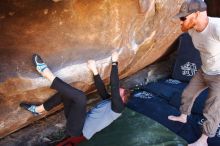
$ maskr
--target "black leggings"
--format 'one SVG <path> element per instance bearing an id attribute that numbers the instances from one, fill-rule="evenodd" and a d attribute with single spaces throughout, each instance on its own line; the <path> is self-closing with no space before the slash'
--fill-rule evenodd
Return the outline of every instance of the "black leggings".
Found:
<path id="1" fill-rule="evenodd" d="M 64 82 L 60 79 L 56 77 L 53 82 L 51 86 L 51 88 L 57 90 L 58 92 L 51 97 L 45 102 L 44 101 L 43 105 L 46 111 L 50 110 L 54 107 L 62 103 L 64 104 L 64 110 L 65 116 L 67 120 L 66 127 L 67 134 L 71 136 L 78 136 L 82 134 L 82 130 L 83 128 L 86 115 L 86 97 L 84 93 L 84 92 L 75 88 Z M 111 97 L 112 105 L 112 110 L 118 113 L 122 112 L 124 108 L 124 105 L 120 96 L 119 91 L 119 81 L 118 74 L 117 65 L 113 65 L 112 67 L 111 78 L 111 85 L 112 99 Z M 110 98 L 110 96 L 107 92 L 103 82 L 98 74 L 94 77 L 95 85 L 98 91 L 98 92 L 103 100 Z"/>
<path id="2" fill-rule="evenodd" d="M 83 92 L 75 88 L 64 82 L 60 79 L 59 78 L 55 78 L 51 86 L 51 88 L 52 88 L 58 91 L 59 92 L 55 94 L 44 103 L 43 104 L 44 108 L 48 111 L 61 103 L 65 104 L 64 105 L 64 110 L 65 116 L 67 120 L 66 125 L 66 131 L 68 135 L 73 136 L 77 136 L 81 135 L 85 119 L 86 115 L 86 100 L 87 98 Z"/>

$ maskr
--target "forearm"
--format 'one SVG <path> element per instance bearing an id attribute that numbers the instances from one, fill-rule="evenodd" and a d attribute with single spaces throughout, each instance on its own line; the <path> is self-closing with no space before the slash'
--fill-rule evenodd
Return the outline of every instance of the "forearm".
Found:
<path id="1" fill-rule="evenodd" d="M 118 62 L 113 62 L 112 65 L 111 73 L 110 78 L 111 89 L 113 89 L 117 91 L 117 89 L 119 94 L 119 84 L 118 69 Z"/>
<path id="2" fill-rule="evenodd" d="M 121 98 L 119 90 L 119 84 L 118 69 L 118 63 L 114 63 L 113 61 L 112 66 L 111 75 L 110 79 L 111 83 L 111 87 L 112 101 L 112 109 L 114 112 L 121 113 L 123 111 L 124 107 L 124 105 Z"/>
<path id="3" fill-rule="evenodd" d="M 110 96 L 107 91 L 103 82 L 102 79 L 101 79 L 99 74 L 95 75 L 94 74 L 94 79 L 95 85 L 97 89 L 98 92 L 102 98 L 102 99 L 106 99 L 110 97 Z"/>

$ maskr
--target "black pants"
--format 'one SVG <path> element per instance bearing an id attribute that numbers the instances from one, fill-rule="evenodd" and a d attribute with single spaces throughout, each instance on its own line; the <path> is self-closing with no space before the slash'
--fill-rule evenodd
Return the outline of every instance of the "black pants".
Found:
<path id="1" fill-rule="evenodd" d="M 75 88 L 64 82 L 60 79 L 59 78 L 55 78 L 51 86 L 51 88 L 57 90 L 58 92 L 48 99 L 43 105 L 46 111 L 50 110 L 54 107 L 62 103 L 64 104 L 64 110 L 65 116 L 67 120 L 66 127 L 67 134 L 71 136 L 78 136 L 82 134 L 82 131 L 84 124 L 86 116 L 86 97 L 84 93 L 84 92 Z M 111 85 L 112 99 L 111 97 L 112 105 L 112 110 L 118 113 L 122 112 L 124 108 L 124 105 L 120 96 L 119 91 L 119 82 L 117 66 L 113 64 L 112 68 L 111 77 Z M 104 84 L 99 75 L 95 75 L 97 76 L 94 76 L 95 85 L 98 91 L 98 92 L 103 100 L 110 98 L 110 96 L 106 90 Z"/>
<path id="2" fill-rule="evenodd" d="M 58 78 L 55 78 L 51 86 L 51 88 L 56 90 L 59 91 L 50 98 L 43 104 L 44 108 L 48 111 L 61 103 L 65 104 L 64 105 L 64 111 L 67 122 L 66 123 L 66 130 L 68 135 L 73 136 L 77 136 L 81 135 L 85 119 L 86 115 L 86 100 L 87 98 L 83 92 L 75 88 L 64 82 Z"/>

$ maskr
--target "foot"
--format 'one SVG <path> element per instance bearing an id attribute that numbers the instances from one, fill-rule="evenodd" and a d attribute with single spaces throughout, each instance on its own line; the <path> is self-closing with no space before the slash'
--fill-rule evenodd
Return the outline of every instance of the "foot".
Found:
<path id="1" fill-rule="evenodd" d="M 43 71 L 47 68 L 49 68 L 47 66 L 42 59 L 38 54 L 33 54 L 33 55 L 32 59 L 37 71 L 41 74 L 43 74 Z"/>
<path id="2" fill-rule="evenodd" d="M 35 54 L 34 54 L 32 58 L 33 62 L 36 67 L 36 70 L 44 77 L 48 79 L 52 82 L 55 78 L 55 77 L 48 67 L 44 62 L 40 56 L 41 55 Z"/>
<path id="3" fill-rule="evenodd" d="M 97 69 L 95 60 L 89 60 L 87 64 L 88 68 L 92 71 L 94 75 L 98 75 L 98 70 Z"/>
<path id="4" fill-rule="evenodd" d="M 20 107 L 21 107 L 30 112 L 35 116 L 37 116 L 41 114 L 36 111 L 37 106 L 32 104 L 24 103 L 20 103 Z"/>
<path id="5" fill-rule="evenodd" d="M 189 146 L 208 146 L 207 140 L 208 138 L 209 137 L 203 134 L 197 141 L 193 143 L 188 145 Z"/>
<path id="6" fill-rule="evenodd" d="M 181 116 L 171 116 L 173 115 L 169 116 L 168 115 L 168 119 L 173 121 L 177 121 L 182 123 L 186 123 L 187 121 L 187 115 L 183 114 L 179 115 Z"/>

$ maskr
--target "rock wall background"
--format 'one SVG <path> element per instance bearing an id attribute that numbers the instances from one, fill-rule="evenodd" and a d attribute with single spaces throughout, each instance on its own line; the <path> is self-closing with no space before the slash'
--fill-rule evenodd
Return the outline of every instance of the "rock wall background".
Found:
<path id="1" fill-rule="evenodd" d="M 49 82 L 43 78 L 39 76 L 32 64 L 31 58 L 33 53 L 39 53 L 44 59 L 55 74 L 63 80 L 84 91 L 89 92 L 94 89 L 92 75 L 87 68 L 86 63 L 87 59 L 93 59 L 97 60 L 99 71 L 106 84 L 110 81 L 108 80 L 110 69 L 110 56 L 112 51 L 116 50 L 120 53 L 119 66 L 120 78 L 126 77 L 154 62 L 168 51 L 168 48 L 180 33 L 179 26 L 179 21 L 171 18 L 178 10 L 183 0 L 99 0 L 66 0 L 55 2 L 48 0 L 5 0 L 0 2 L 0 60 L 1 58 L 0 68 L 0 137 L 3 137 L 45 116 L 37 117 L 33 117 L 30 113 L 23 110 L 18 105 L 22 101 L 41 103 L 47 99 L 56 91 L 49 89 Z M 50 114 L 62 107 L 60 106 L 46 114 Z"/>

